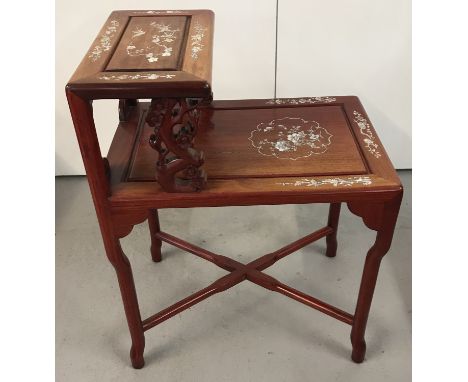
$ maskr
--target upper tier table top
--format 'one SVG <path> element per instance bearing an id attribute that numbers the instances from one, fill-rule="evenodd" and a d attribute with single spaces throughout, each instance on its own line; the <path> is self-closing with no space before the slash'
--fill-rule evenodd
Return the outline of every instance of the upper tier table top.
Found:
<path id="1" fill-rule="evenodd" d="M 211 92 L 212 53 L 214 14 L 209 10 L 138 10 L 134 11 L 114 11 L 110 15 L 67 85 L 68 88 L 83 97 L 91 99 L 108 98 L 150 98 L 174 96 L 195 97 L 209 97 Z"/>

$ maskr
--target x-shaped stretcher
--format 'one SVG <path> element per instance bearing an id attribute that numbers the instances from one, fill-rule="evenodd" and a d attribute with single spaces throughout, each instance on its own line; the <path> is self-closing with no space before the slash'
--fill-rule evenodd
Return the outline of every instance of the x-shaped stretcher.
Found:
<path id="1" fill-rule="evenodd" d="M 210 296 L 228 289 L 246 280 L 250 281 L 265 288 L 282 294 L 348 324 L 353 325 L 353 316 L 348 313 L 282 283 L 276 279 L 262 272 L 283 258 L 313 242 L 333 233 L 333 227 L 324 227 L 276 251 L 267 254 L 247 264 L 243 264 L 228 257 L 216 254 L 182 240 L 164 232 L 157 232 L 155 235 L 157 239 L 189 252 L 216 265 L 230 273 L 215 281 L 207 287 L 195 293 L 146 319 L 142 322 L 144 331 L 148 330 L 175 315 L 202 301 Z"/>

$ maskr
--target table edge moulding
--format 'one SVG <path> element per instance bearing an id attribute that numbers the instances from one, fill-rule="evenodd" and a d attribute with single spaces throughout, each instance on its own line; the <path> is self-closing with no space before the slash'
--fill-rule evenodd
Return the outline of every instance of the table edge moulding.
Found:
<path id="1" fill-rule="evenodd" d="M 248 281 L 291 298 L 351 326 L 352 360 L 360 364 L 364 359 L 366 348 L 364 335 L 381 260 L 390 248 L 403 193 L 401 182 L 359 99 L 354 96 L 336 96 L 266 99 L 212 100 L 211 83 L 214 13 L 208 10 L 130 10 L 112 12 L 66 87 L 68 101 L 107 255 L 116 272 L 132 342 L 130 357 L 133 367 L 140 368 L 144 366 L 145 331 L 214 294 L 224 291 L 243 281 Z M 330 204 L 327 224 L 322 228 L 281 248 L 247 264 L 211 252 L 164 232 L 159 225 L 158 209 L 176 208 L 325 203 Z M 375 242 L 367 253 L 354 314 L 349 313 L 288 286 L 262 272 L 279 260 L 321 238 L 326 240 L 326 256 L 332 258 L 336 256 L 338 222 L 342 203 L 346 203 L 351 212 L 361 218 L 367 227 L 376 232 Z M 146 319 L 141 318 L 131 265 L 120 244 L 120 240 L 131 232 L 134 226 L 147 220 L 150 228 L 152 261 L 162 261 L 161 248 L 163 242 L 191 253 L 220 267 L 230 273 L 197 292 Z M 93 118 L 93 99 L 119 99 L 119 122 L 107 156 L 102 155 Z"/>

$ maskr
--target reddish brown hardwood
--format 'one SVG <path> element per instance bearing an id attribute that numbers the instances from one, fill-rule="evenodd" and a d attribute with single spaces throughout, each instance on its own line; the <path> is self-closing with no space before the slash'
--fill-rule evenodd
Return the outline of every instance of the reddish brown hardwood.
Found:
<path id="1" fill-rule="evenodd" d="M 348 116 L 343 111 L 341 105 L 304 105 L 294 108 L 269 105 L 265 99 L 262 107 L 239 108 L 236 101 L 226 102 L 229 106 L 218 110 L 215 101 L 211 110 L 211 126 L 201 124 L 195 147 L 204 152 L 205 163 L 204 168 L 210 179 L 230 179 L 256 177 L 309 176 L 338 175 L 358 175 L 367 173 L 366 166 L 347 120 Z M 285 151 L 275 150 L 268 152 L 266 145 L 262 145 L 262 140 L 267 139 L 271 141 L 277 138 L 263 131 L 272 120 L 284 124 L 291 129 L 294 125 L 310 126 L 317 120 L 320 127 L 316 133 L 331 134 L 331 144 L 325 152 L 314 154 L 307 145 L 299 146 L 298 151 Z M 153 132 L 152 126 L 142 125 L 138 149 L 128 177 L 128 181 L 146 181 L 153 180 L 154 164 L 158 157 L 156 152 L 149 147 L 147 143 Z M 263 146 L 263 153 L 258 150 Z M 324 138 L 323 143 L 329 143 Z"/>
<path id="2" fill-rule="evenodd" d="M 358 97 L 310 97 L 298 99 L 211 101 L 211 67 L 213 28 L 213 12 L 202 11 L 120 11 L 112 13 L 67 86 L 66 92 L 108 259 L 116 271 L 132 343 L 130 356 L 133 367 L 140 368 L 144 366 L 145 331 L 214 294 L 222 292 L 243 281 L 248 281 L 293 299 L 351 326 L 352 359 L 358 363 L 364 360 L 366 348 L 365 331 L 381 260 L 390 249 L 402 195 L 401 183 Z M 245 264 L 188 243 L 161 230 L 158 211 L 164 208 L 288 204 L 294 203 L 330 203 L 327 226 L 277 250 Z M 354 315 L 288 286 L 262 272 L 281 259 L 317 240 L 326 238 L 326 256 L 336 256 L 338 221 L 342 202 L 368 226 L 377 233 L 376 241 L 367 254 Z M 230 273 L 197 292 L 142 321 L 130 262 L 121 249 L 120 240 L 146 219 L 149 225 L 152 261 L 160 262 L 162 241 L 175 246 L 217 265 Z M 93 118 L 92 101 L 101 98 L 119 99 L 119 123 L 107 156 L 101 154 Z M 205 189 L 190 180 L 201 178 Z M 152 97 L 152 105 L 137 100 Z M 202 167 L 208 176 L 207 182 L 202 174 Z M 194 97 L 198 100 L 196 106 L 190 103 Z M 159 114 L 157 105 L 165 111 Z"/>
<path id="3" fill-rule="evenodd" d="M 317 299 L 294 289 L 265 274 L 261 271 L 269 267 L 278 261 L 305 246 L 328 235 L 334 231 L 331 227 L 325 227 L 294 242 L 276 251 L 261 257 L 245 265 L 229 258 L 215 254 L 161 231 L 155 235 L 161 240 L 191 253 L 215 264 L 232 273 L 214 282 L 209 286 L 152 316 L 143 321 L 144 330 L 147 330 L 214 294 L 225 290 L 243 281 L 248 280 L 265 288 L 277 292 L 294 299 L 339 320 L 351 325 L 353 321 L 352 315 Z"/>
<path id="4" fill-rule="evenodd" d="M 161 252 L 162 242 L 157 236 L 160 232 L 160 226 L 158 212 L 157 210 L 150 210 L 148 214 L 148 221 L 150 233 L 151 241 L 151 245 L 150 249 L 153 262 L 161 262 L 162 258 Z"/>
<path id="5" fill-rule="evenodd" d="M 335 257 L 337 250 L 337 234 L 341 204 L 342 203 L 331 203 L 330 205 L 328 221 L 328 227 L 332 228 L 333 232 L 326 236 L 326 244 L 327 245 L 326 252 L 326 257 Z"/>
<path id="6" fill-rule="evenodd" d="M 143 146 L 150 146 L 158 154 L 152 166 L 155 173 L 150 180 L 156 179 L 162 188 L 168 192 L 196 192 L 202 190 L 206 184 L 206 174 L 201 167 L 204 162 L 203 152 L 197 151 L 194 147 L 194 142 L 199 125 L 199 112 L 197 108 L 199 100 L 190 101 L 185 99 L 153 99 L 145 120 L 145 125 L 153 129 L 149 138 Z"/>
<path id="7" fill-rule="evenodd" d="M 129 99 L 181 96 L 206 98 L 211 96 L 211 75 L 214 13 L 209 10 L 188 10 L 171 12 L 134 10 L 130 11 L 115 11 L 111 13 L 70 80 L 68 87 L 83 98 L 93 99 L 106 98 Z"/>

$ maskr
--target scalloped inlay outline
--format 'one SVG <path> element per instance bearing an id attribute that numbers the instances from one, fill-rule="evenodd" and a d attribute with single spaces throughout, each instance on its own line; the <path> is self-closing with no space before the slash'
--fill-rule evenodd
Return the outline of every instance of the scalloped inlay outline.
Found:
<path id="1" fill-rule="evenodd" d="M 319 97 L 297 98 L 282 98 L 270 99 L 265 102 L 267 104 L 281 105 L 286 104 L 290 104 L 295 105 L 304 104 L 327 103 L 336 102 L 336 98 L 327 96 L 325 97 Z"/>
<path id="2" fill-rule="evenodd" d="M 98 76 L 98 79 L 103 80 L 156 80 L 161 79 L 159 78 L 170 79 L 171 79 L 177 76 L 174 74 L 166 74 L 164 75 L 160 74 L 148 73 L 146 74 L 139 74 L 131 75 L 127 74 L 115 75 L 102 75 Z"/>
<path id="3" fill-rule="evenodd" d="M 198 58 L 198 54 L 203 50 L 204 44 L 202 43 L 204 35 L 207 30 L 207 28 L 205 28 L 200 24 L 197 22 L 194 27 L 194 32 L 196 32 L 191 35 L 191 56 L 194 60 Z"/>
<path id="4" fill-rule="evenodd" d="M 349 187 L 358 184 L 366 186 L 372 184 L 372 179 L 367 176 L 352 176 L 354 177 L 340 178 L 340 177 L 321 179 L 310 179 L 306 178 L 292 182 L 282 182 L 277 184 L 285 186 L 288 185 L 310 187 L 319 187 L 325 185 L 333 185 L 334 187 L 343 186 Z"/>
<path id="5" fill-rule="evenodd" d="M 296 160 L 308 157 L 314 154 L 322 154 L 327 151 L 331 143 L 332 135 L 316 121 L 307 121 L 299 117 L 286 117 L 278 119 L 274 119 L 269 122 L 263 122 L 257 125 L 255 129 L 251 131 L 249 139 L 253 147 L 257 149 L 258 153 L 264 156 L 274 156 L 280 159 Z"/>
<path id="6" fill-rule="evenodd" d="M 363 138 L 363 142 L 365 143 L 368 150 L 374 157 L 379 158 L 381 157 L 381 153 L 377 149 L 380 147 L 375 142 L 375 137 L 367 120 L 360 113 L 355 110 L 353 113 L 355 122 L 358 126 L 362 135 L 367 138 Z"/>
<path id="7" fill-rule="evenodd" d="M 100 37 L 99 42 L 90 53 L 88 57 L 94 62 L 98 60 L 102 56 L 102 52 L 109 51 L 113 45 L 111 43 L 116 34 L 118 28 L 120 24 L 117 20 L 111 20 L 106 28 L 104 32 Z"/>
<path id="8" fill-rule="evenodd" d="M 152 27 L 150 31 L 145 30 L 140 26 L 136 26 L 134 30 L 132 31 L 133 35 L 126 48 L 127 54 L 132 57 L 139 56 L 144 56 L 149 63 L 157 62 L 160 57 L 168 57 L 172 55 L 173 49 L 172 44 L 178 38 L 177 33 L 180 29 L 174 29 L 169 25 L 154 21 L 149 24 Z M 140 37 L 145 35 L 148 33 L 152 34 L 151 41 L 152 45 L 140 46 L 139 48 L 137 41 Z"/>

